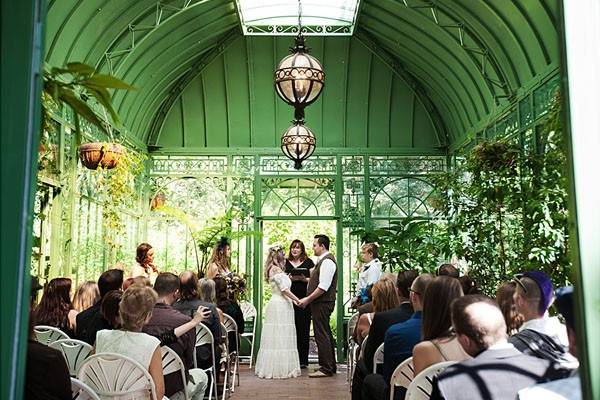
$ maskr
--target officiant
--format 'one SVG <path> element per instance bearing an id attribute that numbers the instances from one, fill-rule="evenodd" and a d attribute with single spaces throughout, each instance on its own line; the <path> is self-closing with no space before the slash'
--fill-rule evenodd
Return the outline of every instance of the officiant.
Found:
<path id="1" fill-rule="evenodd" d="M 307 287 L 310 275 L 310 271 L 314 266 L 314 262 L 307 256 L 304 243 L 297 239 L 292 241 L 289 248 L 289 254 L 286 260 L 285 272 L 289 275 L 292 282 L 291 290 L 294 295 L 301 299 L 307 296 Z M 296 328 L 297 346 L 301 368 L 305 368 L 308 366 L 309 344 L 311 316 L 310 307 L 303 309 L 294 305 L 295 323 Z"/>

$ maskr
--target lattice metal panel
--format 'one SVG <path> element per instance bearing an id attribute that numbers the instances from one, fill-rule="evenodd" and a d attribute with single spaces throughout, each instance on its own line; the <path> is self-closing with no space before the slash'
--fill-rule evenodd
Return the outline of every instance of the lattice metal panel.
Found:
<path id="1" fill-rule="evenodd" d="M 336 174 L 336 166 L 337 164 L 335 156 L 314 156 L 305 161 L 301 171 L 299 171 L 293 168 L 293 164 L 290 160 L 283 156 L 262 156 L 260 162 L 260 171 L 261 175 L 303 175 L 308 174 L 331 175 Z"/>
<path id="2" fill-rule="evenodd" d="M 444 157 L 419 157 L 397 156 L 369 156 L 369 167 L 371 176 L 376 176 L 380 175 L 387 176 L 410 175 L 422 175 L 432 173 L 439 173 L 445 171 L 446 162 Z"/>

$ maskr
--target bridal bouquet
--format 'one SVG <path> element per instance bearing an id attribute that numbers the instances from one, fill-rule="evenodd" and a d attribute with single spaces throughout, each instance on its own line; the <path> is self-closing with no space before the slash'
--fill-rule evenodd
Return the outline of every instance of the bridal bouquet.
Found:
<path id="1" fill-rule="evenodd" d="M 227 279 L 228 294 L 230 299 L 236 302 L 240 300 L 245 298 L 247 287 L 246 281 L 247 275 L 243 273 L 242 274 L 236 273 L 232 273 Z"/>

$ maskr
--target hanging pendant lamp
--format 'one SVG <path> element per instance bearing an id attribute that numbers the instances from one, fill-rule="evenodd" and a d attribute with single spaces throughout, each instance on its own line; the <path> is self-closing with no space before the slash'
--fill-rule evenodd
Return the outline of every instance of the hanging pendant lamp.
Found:
<path id="1" fill-rule="evenodd" d="M 298 170 L 302 169 L 302 163 L 313 154 L 316 147 L 316 138 L 310 129 L 304 125 L 304 120 L 295 120 L 292 126 L 289 127 L 283 134 L 281 138 L 281 149 L 284 154 L 294 162 L 294 168 Z"/>
<path id="2" fill-rule="evenodd" d="M 274 83 L 277 95 L 286 103 L 295 108 L 293 125 L 284 132 L 281 138 L 281 151 L 294 162 L 294 169 L 302 169 L 302 163 L 314 153 L 316 146 L 316 140 L 312 131 L 304 125 L 304 108 L 316 101 L 323 89 L 325 76 L 321 63 L 314 57 L 309 54 L 302 34 L 301 17 L 302 13 L 301 0 L 298 0 L 298 34 L 295 39 L 295 46 L 291 49 L 291 54 L 283 58 L 279 63 L 274 75 Z"/>

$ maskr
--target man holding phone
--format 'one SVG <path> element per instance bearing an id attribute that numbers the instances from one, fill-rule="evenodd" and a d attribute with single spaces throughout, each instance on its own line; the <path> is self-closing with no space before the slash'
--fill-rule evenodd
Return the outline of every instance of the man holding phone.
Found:
<path id="1" fill-rule="evenodd" d="M 176 342 L 172 343 L 168 346 L 176 352 L 184 363 L 187 380 L 187 387 L 185 387 L 179 371 L 164 376 L 165 388 L 165 395 L 171 399 L 184 399 L 183 389 L 187 391 L 188 398 L 194 400 L 203 399 L 208 382 L 208 378 L 205 372 L 198 368 L 194 368 L 193 361 L 193 353 L 195 349 L 195 329 L 191 329 L 178 337 Z M 150 321 L 143 327 L 143 332 L 156 336 L 172 330 L 191 321 L 191 318 L 174 309 L 172 305 L 180 296 L 180 282 L 179 277 L 171 273 L 160 273 L 155 281 L 154 288 L 158 295 L 158 300 L 154 307 Z M 203 320 L 210 316 L 210 310 L 206 308 L 198 308 Z"/>

